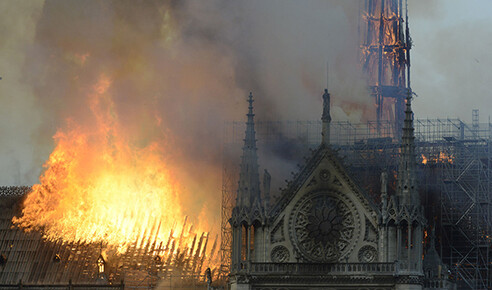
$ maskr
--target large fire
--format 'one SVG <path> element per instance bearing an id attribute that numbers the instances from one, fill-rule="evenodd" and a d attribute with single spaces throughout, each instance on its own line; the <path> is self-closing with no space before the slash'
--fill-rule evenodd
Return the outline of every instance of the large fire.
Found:
<path id="1" fill-rule="evenodd" d="M 180 205 L 177 182 L 165 161 L 166 153 L 158 141 L 142 147 L 133 144 L 118 120 L 115 105 L 108 91 L 112 82 L 107 76 L 101 76 L 89 97 L 89 106 L 93 116 L 95 126 L 79 126 L 73 121 L 69 121 L 66 129 L 60 130 L 54 136 L 56 146 L 45 165 L 45 170 L 40 179 L 40 183 L 33 186 L 23 205 L 22 216 L 13 219 L 14 224 L 27 230 L 40 230 L 48 240 L 61 240 L 72 243 L 100 243 L 123 252 L 131 245 L 144 248 L 146 242 L 155 241 L 173 245 L 173 249 L 184 248 L 191 248 L 195 234 L 191 226 L 183 225 L 184 218 Z"/>

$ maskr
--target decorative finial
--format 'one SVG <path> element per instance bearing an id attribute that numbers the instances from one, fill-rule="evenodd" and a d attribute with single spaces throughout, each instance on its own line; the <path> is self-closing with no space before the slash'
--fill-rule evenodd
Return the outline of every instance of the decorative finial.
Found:
<path id="1" fill-rule="evenodd" d="M 249 108 L 247 116 L 249 117 L 250 116 L 254 116 L 253 111 L 253 103 L 254 101 L 253 96 L 251 91 L 248 98 L 248 101 L 249 105 L 248 110 Z"/>

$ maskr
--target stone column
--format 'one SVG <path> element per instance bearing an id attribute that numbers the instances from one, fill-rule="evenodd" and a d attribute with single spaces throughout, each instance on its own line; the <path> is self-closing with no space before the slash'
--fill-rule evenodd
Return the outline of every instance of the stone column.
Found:
<path id="1" fill-rule="evenodd" d="M 247 261 L 251 261 L 251 255 L 250 251 L 251 243 L 251 226 L 248 226 L 247 229 L 247 240 L 246 244 L 248 245 L 246 245 L 247 251 Z"/>
<path id="2" fill-rule="evenodd" d="M 401 229 L 401 225 L 397 225 L 397 229 L 396 250 L 396 258 L 397 260 L 401 260 L 402 257 L 401 256 L 402 238 Z"/>
<path id="3" fill-rule="evenodd" d="M 412 270 L 413 266 L 412 252 L 415 252 L 413 251 L 412 250 L 412 227 L 411 223 L 408 223 L 407 228 L 407 261 L 408 265 L 407 266 L 407 270 L 410 271 Z"/>
<path id="4" fill-rule="evenodd" d="M 387 232 L 388 230 L 387 226 L 383 225 L 385 226 L 380 227 L 380 232 L 378 249 L 379 255 L 379 262 L 387 262 L 388 260 L 388 255 L 389 247 L 390 247 L 388 243 L 388 236 Z"/>
<path id="5" fill-rule="evenodd" d="M 419 244 L 415 246 L 417 246 L 417 256 L 418 254 L 417 261 L 418 272 L 423 272 L 422 265 L 423 245 L 422 242 L 423 241 L 423 237 L 422 228 L 420 224 L 417 227 L 417 237 L 416 241 L 419 241 Z"/>
<path id="6" fill-rule="evenodd" d="M 397 228 L 394 226 L 389 226 L 388 229 L 386 242 L 387 250 L 387 262 L 393 262 L 398 259 L 397 250 L 397 243 L 398 245 L 397 236 Z M 383 247 L 385 246 L 384 244 Z"/>

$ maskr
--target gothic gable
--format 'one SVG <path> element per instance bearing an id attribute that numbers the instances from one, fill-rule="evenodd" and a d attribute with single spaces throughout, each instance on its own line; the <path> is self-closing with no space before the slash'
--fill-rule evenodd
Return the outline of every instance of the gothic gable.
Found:
<path id="1" fill-rule="evenodd" d="M 319 262 L 336 262 L 341 261 L 368 262 L 377 260 L 377 226 L 376 221 L 377 209 L 348 176 L 335 154 L 331 149 L 321 146 L 308 161 L 305 166 L 289 185 L 278 202 L 270 213 L 270 224 L 274 225 L 272 237 L 277 237 L 280 232 L 285 233 L 285 240 L 271 239 L 271 250 L 280 244 L 288 250 L 292 261 Z"/>
<path id="2" fill-rule="evenodd" d="M 338 190 L 352 191 L 356 195 L 357 199 L 367 211 L 373 212 L 377 214 L 379 210 L 377 207 L 368 197 L 352 180 L 346 172 L 337 157 L 334 151 L 321 145 L 312 155 L 298 174 L 296 174 L 293 180 L 289 182 L 287 188 L 282 191 L 280 199 L 273 207 L 269 214 L 270 219 L 274 222 L 301 189 L 306 189 L 322 187 L 327 187 Z M 322 162 L 325 168 L 319 167 Z"/>

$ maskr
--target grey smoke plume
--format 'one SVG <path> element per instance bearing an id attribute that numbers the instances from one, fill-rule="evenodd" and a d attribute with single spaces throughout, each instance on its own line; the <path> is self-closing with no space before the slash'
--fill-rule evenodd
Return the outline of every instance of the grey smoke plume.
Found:
<path id="1" fill-rule="evenodd" d="M 30 85 L 26 82 L 23 71 L 23 67 L 26 62 L 27 52 L 34 42 L 36 24 L 40 16 L 43 3 L 30 1 L 10 2 L 4 1 L 0 3 L 1 16 L 0 21 L 0 33 L 2 40 L 0 44 L 0 74 L 2 78 L 0 85 L 0 185 L 12 185 L 29 184 L 34 182 L 46 155 L 46 150 L 51 144 L 48 137 L 47 143 L 35 145 L 43 118 L 43 114 L 39 111 L 36 98 Z"/>
<path id="2" fill-rule="evenodd" d="M 0 74 L 3 78 L 0 82 L 0 185 L 36 184 L 45 160 L 53 149 L 52 135 L 70 119 L 82 125 L 92 123 L 86 97 L 102 73 L 112 80 L 111 89 L 119 119 L 139 147 L 156 140 L 164 140 L 170 149 L 169 161 L 184 186 L 183 197 L 190 202 L 185 208 L 194 216 L 200 211 L 212 219 L 217 219 L 220 205 L 221 163 L 221 133 L 224 121 L 243 120 L 247 105 L 245 101 L 250 90 L 255 94 L 257 120 L 315 120 L 320 118 L 321 93 L 326 84 L 326 61 L 330 62 L 330 89 L 333 101 L 333 119 L 357 121 L 372 117 L 365 112 L 372 109 L 357 62 L 357 29 L 359 1 L 329 0 L 269 0 L 229 1 L 225 0 L 141 1 L 0 1 Z M 472 108 L 480 107 L 482 115 L 489 115 L 490 41 L 486 36 L 490 33 L 482 7 L 491 7 L 487 1 L 459 1 L 455 0 L 415 1 L 409 0 L 410 26 L 415 46 L 412 51 L 412 88 L 421 96 L 414 102 L 416 115 L 425 117 L 450 116 L 469 117 Z M 289 157 L 276 156 L 291 164 Z"/>
<path id="3" fill-rule="evenodd" d="M 412 52 L 412 64 L 413 88 L 419 96 L 414 103 L 416 115 L 425 118 L 448 117 L 453 118 L 458 117 L 467 122 L 471 121 L 472 109 L 480 109 L 481 122 L 487 122 L 487 118 L 491 112 L 489 81 L 492 77 L 492 55 L 489 50 L 492 42 L 486 35 L 490 35 L 489 12 L 492 7 L 491 1 L 475 0 L 470 1 L 448 0 L 434 0 L 432 1 L 409 1 L 410 25 L 415 46 Z"/>
<path id="4" fill-rule="evenodd" d="M 265 120 L 319 119 L 322 89 L 326 86 L 326 61 L 330 62 L 330 90 L 334 96 L 334 118 L 362 118 L 362 112 L 349 104 L 369 103 L 357 65 L 357 31 L 358 2 L 313 0 L 307 1 L 151 1 L 48 1 L 42 2 L 20 1 L 1 3 L 3 14 L 0 33 L 6 44 L 1 48 L 0 57 L 5 63 L 0 91 L 2 96 L 1 184 L 31 184 L 36 183 L 44 162 L 53 148 L 52 136 L 69 119 L 81 125 L 92 123 L 86 97 L 102 74 L 112 79 L 111 91 L 120 121 L 141 147 L 161 136 L 172 150 L 169 159 L 184 187 L 183 196 L 189 203 L 186 208 L 192 216 L 201 211 L 216 224 L 220 206 L 221 158 L 221 128 L 226 120 L 242 120 L 246 111 L 246 95 L 253 90 L 256 100 L 257 118 Z"/>

